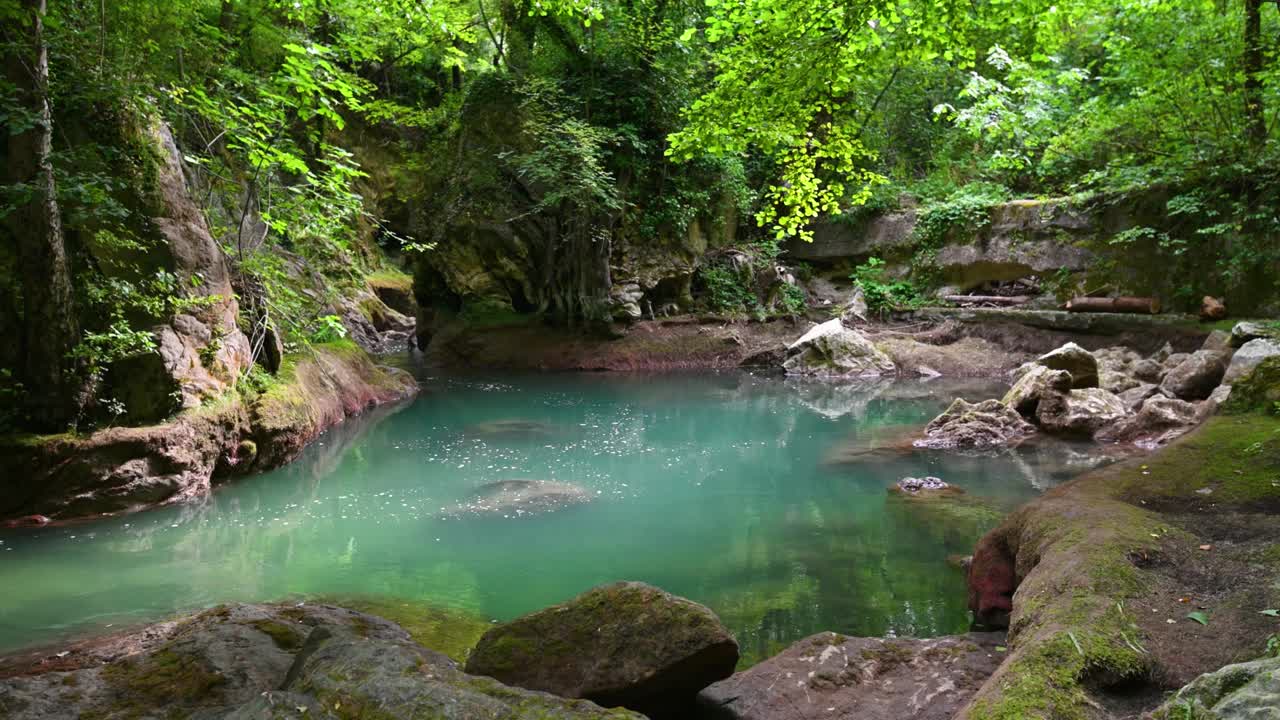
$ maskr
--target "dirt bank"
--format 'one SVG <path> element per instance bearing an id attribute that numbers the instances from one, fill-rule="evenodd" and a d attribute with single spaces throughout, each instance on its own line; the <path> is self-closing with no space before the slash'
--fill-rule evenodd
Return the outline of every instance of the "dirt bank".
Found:
<path id="1" fill-rule="evenodd" d="M 970 573 L 971 603 L 979 617 L 998 620 L 1011 603 L 1009 657 L 958 717 L 973 719 L 1056 718 L 1134 718 L 1158 705 L 1166 693 L 1222 665 L 1261 656 L 1269 634 L 1280 632 L 1280 621 L 1259 612 L 1280 605 L 1280 421 L 1264 415 L 1214 416 L 1201 428 L 1158 453 L 1092 472 L 1053 490 L 1018 510 L 979 542 Z"/>

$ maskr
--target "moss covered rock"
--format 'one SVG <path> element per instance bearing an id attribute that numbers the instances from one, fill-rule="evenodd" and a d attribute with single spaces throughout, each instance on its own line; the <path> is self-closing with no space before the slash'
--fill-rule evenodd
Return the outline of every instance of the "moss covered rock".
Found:
<path id="1" fill-rule="evenodd" d="M 1230 395 L 1223 409 L 1227 414 L 1238 414 L 1257 411 L 1280 415 L 1280 360 L 1280 356 L 1267 358 L 1257 365 L 1252 371 L 1234 383 Z"/>
<path id="2" fill-rule="evenodd" d="M 322 718 L 328 720 L 383 720 L 505 718 L 512 720 L 602 718 L 641 720 L 631 712 L 606 710 L 584 700 L 567 700 L 505 686 L 491 679 L 466 676 L 450 658 L 416 644 L 402 627 L 377 617 L 325 604 L 222 605 L 196 615 L 75 646 L 62 654 L 61 670 L 51 672 L 42 664 L 0 682 L 0 715 L 35 720 L 118 720 L 152 718 Z"/>
<path id="3" fill-rule="evenodd" d="M 1192 718 L 1196 720 L 1274 720 L 1280 717 L 1280 658 L 1269 658 L 1251 662 L 1229 665 L 1214 672 L 1205 674 L 1183 688 L 1171 699 L 1153 713 L 1154 720 L 1177 720 L 1181 718 Z"/>
<path id="4" fill-rule="evenodd" d="M 563 604 L 543 610 L 489 630 L 479 642 L 466 664 L 467 673 L 490 676 L 509 684 L 572 698 L 587 698 L 607 706 L 621 705 L 645 711 L 688 703 L 700 689 L 733 673 L 739 653 L 736 641 L 710 609 L 643 583 L 626 582 L 597 587 Z"/>

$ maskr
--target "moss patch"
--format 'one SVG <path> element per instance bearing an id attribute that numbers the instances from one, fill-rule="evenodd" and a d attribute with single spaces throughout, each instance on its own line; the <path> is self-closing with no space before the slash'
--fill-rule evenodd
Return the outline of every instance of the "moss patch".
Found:
<path id="1" fill-rule="evenodd" d="M 112 687 L 117 700 L 109 706 L 82 716 L 85 720 L 92 720 L 97 717 L 124 718 L 148 717 L 158 707 L 165 708 L 174 714 L 179 706 L 215 705 L 220 700 L 220 688 L 226 684 L 226 678 L 210 669 L 200 658 L 170 649 L 163 649 L 144 658 L 125 660 L 103 667 L 102 677 Z"/>
<path id="2" fill-rule="evenodd" d="M 268 635 L 279 648 L 288 652 L 293 652 L 300 649 L 305 639 L 300 630 L 276 621 L 267 619 L 260 619 L 247 623 L 264 634 Z"/>
<path id="3" fill-rule="evenodd" d="M 399 625 L 407 631 L 413 641 L 424 647 L 441 653 L 460 663 L 464 663 L 470 651 L 481 637 L 492 625 L 480 615 L 459 609 L 437 607 L 395 598 L 369 597 L 342 597 L 338 598 L 325 598 L 320 601 L 388 619 Z"/>
<path id="4" fill-rule="evenodd" d="M 1207 421 L 1200 430 L 1163 451 L 1139 463 L 1126 463 L 1103 471 L 1117 490 L 1117 496 L 1129 502 L 1161 504 L 1188 500 L 1235 504 L 1280 503 L 1280 419 L 1255 414 L 1236 416 L 1216 416 Z"/>

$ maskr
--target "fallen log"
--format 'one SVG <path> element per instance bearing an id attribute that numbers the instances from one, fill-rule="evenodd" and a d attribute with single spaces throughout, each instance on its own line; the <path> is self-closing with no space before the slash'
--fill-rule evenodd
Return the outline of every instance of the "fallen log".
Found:
<path id="1" fill-rule="evenodd" d="M 1159 314 L 1160 310 L 1160 303 L 1157 298 L 1149 297 L 1076 297 L 1066 303 L 1065 310 L 1072 312 L 1078 312 Z"/>
<path id="2" fill-rule="evenodd" d="M 941 298 L 948 302 L 959 304 L 970 303 L 1004 305 L 1020 305 L 1029 302 L 1034 296 L 1027 295 L 1015 296 L 991 296 L 969 295 L 946 295 Z"/>

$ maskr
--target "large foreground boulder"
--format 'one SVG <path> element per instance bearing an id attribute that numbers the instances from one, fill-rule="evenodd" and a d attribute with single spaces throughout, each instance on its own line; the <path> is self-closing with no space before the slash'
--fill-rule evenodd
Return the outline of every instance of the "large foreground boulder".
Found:
<path id="1" fill-rule="evenodd" d="M 870 377 L 896 374 L 894 363 L 869 340 L 858 331 L 845 327 L 839 317 L 812 328 L 787 348 L 787 358 L 782 365 L 788 374 L 835 378 Z"/>
<path id="2" fill-rule="evenodd" d="M 306 605 L 223 605 L 194 616 L 72 646 L 0 682 L 0 715 L 17 720 L 61 720 L 65 718 L 284 718 L 336 720 L 354 718 L 407 718 L 539 720 L 543 718 L 641 720 L 633 713 L 504 686 L 491 679 L 467 676 L 449 658 L 415 644 L 404 629 L 386 620 L 337 607 Z"/>
<path id="3" fill-rule="evenodd" d="M 975 633 L 927 640 L 866 638 L 849 638 L 828 631 L 799 641 L 782 653 L 705 690 L 698 699 L 707 717 L 737 720 L 799 720 L 853 717 L 859 720 L 950 720 L 991 674 L 1004 656 L 995 648 L 1003 643 L 1003 633 Z"/>
<path id="4" fill-rule="evenodd" d="M 1151 715 L 1157 720 L 1177 720 L 1181 718 L 1193 718 L 1197 720 L 1280 720 L 1280 657 L 1228 665 L 1214 672 L 1204 674 L 1184 687 L 1173 697 Z"/>
<path id="5" fill-rule="evenodd" d="M 1035 428 L 1024 420 L 1016 411 L 998 400 L 987 400 L 974 404 L 957 398 L 950 407 L 927 425 L 923 437 L 913 442 L 916 447 L 931 449 L 985 450 L 1015 446 L 1035 433 Z"/>
<path id="6" fill-rule="evenodd" d="M 622 706 L 649 712 L 689 704 L 700 689 L 733 673 L 739 654 L 737 642 L 710 609 L 643 583 L 624 582 L 594 588 L 571 600 L 493 628 L 482 637 L 466 663 L 467 673 L 492 677 L 504 683 L 570 698 L 587 698 L 607 707 Z"/>
<path id="7" fill-rule="evenodd" d="M 1089 437 L 1102 428 L 1123 419 L 1127 412 L 1124 402 L 1115 394 L 1101 388 L 1094 387 L 1049 395 L 1040 401 L 1037 411 L 1037 421 L 1041 428 L 1049 433 L 1083 436 Z"/>
<path id="8" fill-rule="evenodd" d="M 441 720 L 471 720 L 489 718 L 540 720 L 544 718 L 640 720 L 638 715 L 621 709 L 607 710 L 587 700 L 567 699 L 544 693 L 509 687 L 489 678 L 465 675 L 449 658 L 406 640 L 370 640 L 350 632 L 335 634 L 322 627 L 313 632 L 286 680 L 285 690 L 297 697 L 319 699 L 321 717 L 335 720 L 353 718 L 429 718 Z M 275 718 L 276 714 L 246 714 L 248 718 Z M 304 718 L 317 716 L 307 712 Z"/>

